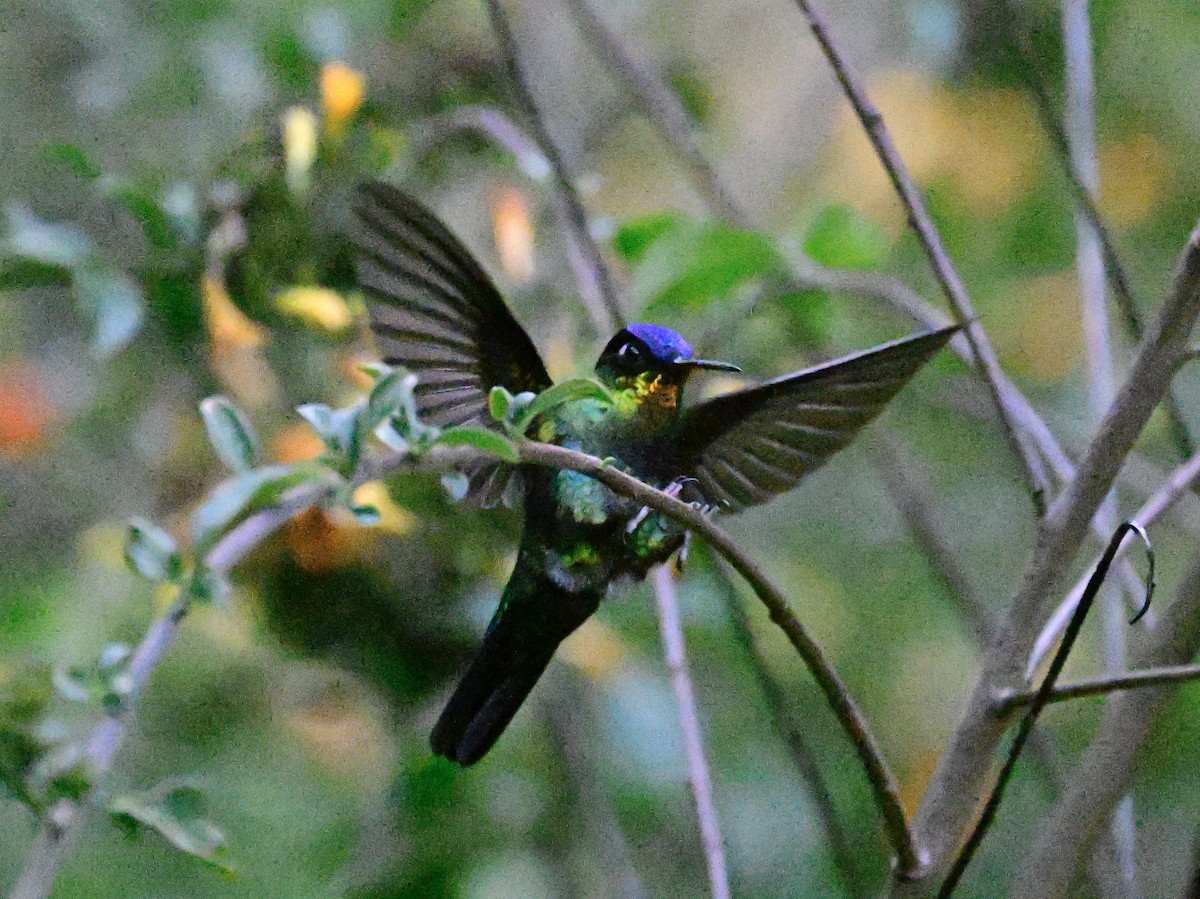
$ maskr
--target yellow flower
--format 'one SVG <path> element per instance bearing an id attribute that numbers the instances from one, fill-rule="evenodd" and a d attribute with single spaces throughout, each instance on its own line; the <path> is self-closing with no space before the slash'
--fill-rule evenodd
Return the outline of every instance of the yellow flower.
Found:
<path id="1" fill-rule="evenodd" d="M 321 96 L 326 130 L 330 135 L 336 136 L 342 133 L 349 121 L 361 106 L 364 98 L 365 90 L 365 79 L 361 74 L 342 63 L 334 61 L 326 64 L 321 68 L 320 79 Z"/>
<path id="2" fill-rule="evenodd" d="M 353 316 L 345 300 L 337 292 L 327 288 L 308 286 L 298 286 L 286 290 L 276 298 L 276 305 L 282 311 L 297 318 L 309 327 L 334 333 L 346 330 L 353 323 Z"/>
<path id="3" fill-rule="evenodd" d="M 285 175 L 288 186 L 294 193 L 303 193 L 308 185 L 310 171 L 318 153 L 318 130 L 316 117 L 312 111 L 302 106 L 294 106 L 285 111 L 282 121 L 283 143 L 285 162 Z"/>

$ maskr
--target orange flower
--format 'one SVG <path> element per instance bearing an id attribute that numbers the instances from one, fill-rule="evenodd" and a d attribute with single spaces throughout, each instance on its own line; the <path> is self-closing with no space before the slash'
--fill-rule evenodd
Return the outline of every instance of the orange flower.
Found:
<path id="1" fill-rule="evenodd" d="M 40 378 L 35 368 L 22 359 L 0 364 L 0 454 L 18 457 L 31 456 L 44 446 L 47 440 L 47 431 L 54 417 L 54 411 L 40 384 Z"/>

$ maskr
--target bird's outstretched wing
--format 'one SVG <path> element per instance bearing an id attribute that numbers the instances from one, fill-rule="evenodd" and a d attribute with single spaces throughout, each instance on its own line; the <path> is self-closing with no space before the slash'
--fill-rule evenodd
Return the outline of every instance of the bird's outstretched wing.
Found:
<path id="1" fill-rule="evenodd" d="M 490 278 L 461 242 L 422 204 L 388 184 L 369 180 L 357 188 L 350 236 L 356 247 L 358 280 L 367 297 L 370 322 L 383 358 L 389 364 L 405 366 L 420 378 L 416 391 L 418 411 L 426 422 L 444 427 L 466 424 L 491 425 L 487 407 L 489 389 L 499 384 L 513 393 L 544 390 L 552 382 L 529 336 L 513 317 Z M 471 473 L 475 498 L 490 506 L 508 482 L 508 471 L 490 463 Z"/>
<path id="2" fill-rule="evenodd" d="M 699 490 L 707 502 L 729 513 L 760 504 L 794 487 L 806 475 L 815 470 L 852 440 L 859 430 L 875 418 L 912 376 L 959 330 L 956 326 L 903 339 L 698 404 L 686 411 L 675 441 L 675 456 L 682 472 L 699 480 Z"/>
<path id="3" fill-rule="evenodd" d="M 421 379 L 417 390 L 419 409 L 427 421 L 442 426 L 478 421 L 486 424 L 487 394 L 493 386 L 500 385 L 513 392 L 544 390 L 552 383 L 532 341 L 513 317 L 489 277 L 462 244 L 420 203 L 384 182 L 368 181 L 359 187 L 354 208 L 354 227 L 350 235 L 356 244 L 359 283 L 368 296 L 370 321 L 385 362 L 406 366 Z"/>

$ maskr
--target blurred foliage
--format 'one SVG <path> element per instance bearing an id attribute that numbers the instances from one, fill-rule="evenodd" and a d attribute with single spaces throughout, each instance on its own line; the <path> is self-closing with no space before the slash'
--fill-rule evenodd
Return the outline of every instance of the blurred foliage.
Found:
<path id="1" fill-rule="evenodd" d="M 578 300 L 546 173 L 455 116 L 476 104 L 521 121 L 479 5 L 452 0 L 27 3 L 0 28 L 0 115 L 6 174 L 0 253 L 0 775 L 0 883 L 16 876 L 40 809 L 89 785 L 79 743 L 106 711 L 127 700 L 128 648 L 183 589 L 220 603 L 198 604 L 145 693 L 104 797 L 123 823 L 165 838 L 127 841 L 119 829 L 94 821 L 60 879 L 56 896 L 602 897 L 703 895 L 705 878 L 655 620 L 643 589 L 619 592 L 573 638 L 494 753 L 465 772 L 429 755 L 427 732 L 490 614 L 513 559 L 519 513 L 463 508 L 433 476 L 349 488 L 346 481 L 373 431 L 394 446 L 435 441 L 405 417 L 402 375 L 375 369 L 342 229 L 349 191 L 364 175 L 384 176 L 427 199 L 491 270 L 558 378 L 587 373 L 602 342 Z M 610 248 L 636 317 L 676 326 L 708 357 L 736 360 L 758 379 L 906 333 L 910 322 L 868 297 L 781 290 L 780 274 L 794 253 L 840 269 L 893 272 L 937 300 L 923 257 L 866 142 L 798 24 L 779 27 L 786 10 L 708 3 L 596 7 L 655 61 L 703 128 L 704 149 L 762 231 L 735 229 L 705 213 L 682 168 L 551 2 L 513 8 L 539 98 Z M 950 357 L 939 358 L 871 432 L 792 495 L 726 524 L 782 582 L 861 700 L 912 804 L 919 798 L 976 673 L 978 624 L 964 621 L 907 533 L 875 467 L 880 430 L 893 428 L 930 484 L 942 528 L 986 605 L 1000 614 L 1027 551 L 1031 528 L 1019 478 L 982 388 Z M 1025 88 L 1027 70 L 1000 4 L 910 1 L 888 8 L 863 0 L 834 9 L 879 105 L 929 202 L 1005 364 L 1072 451 L 1089 433 L 1068 187 Z M 691 655 L 736 895 L 825 897 L 872 891 L 887 863 L 870 794 L 817 692 L 782 637 L 748 604 L 754 640 L 803 727 L 853 851 L 849 885 L 734 635 L 712 563 L 699 551 L 681 585 Z M 1152 310 L 1196 210 L 1200 132 L 1193 61 L 1200 25 L 1193 3 L 1097 1 L 1095 7 L 1102 210 L 1114 229 L 1142 308 Z M 1134 796 L 1147 847 L 1142 869 L 1146 895 L 1178 894 L 1193 836 L 1183 809 L 1200 801 L 1187 761 L 1200 749 L 1190 721 L 1197 694 L 1183 691 L 1144 757 Z M 228 584 L 197 565 L 194 552 L 297 483 L 330 490 L 337 502 L 301 515 L 239 567 Z M 967 886 L 1008 882 L 1052 796 L 1033 770 L 1023 775 Z M 1195 544 L 1196 506 L 1187 499 L 1183 519 L 1155 533 L 1166 594 Z M 1091 700 L 1052 710 L 1045 721 L 1072 754 L 1094 734 L 1101 706 Z M 1030 11 L 1034 47 L 1059 97 L 1057 9 L 1040 3 Z M 1139 449 L 1142 471 L 1164 471 L 1174 460 L 1157 417 Z M 497 416 L 517 426 L 530 398 L 496 397 Z M 228 879 L 178 852 L 237 861 Z M 1194 372 L 1179 379 L 1189 421 L 1196 421 Z M 1146 487 L 1123 486 L 1122 507 L 1136 509 Z M 1091 671 L 1099 652 L 1088 643 L 1072 670 Z M 713 376 L 697 393 L 740 383 Z"/>

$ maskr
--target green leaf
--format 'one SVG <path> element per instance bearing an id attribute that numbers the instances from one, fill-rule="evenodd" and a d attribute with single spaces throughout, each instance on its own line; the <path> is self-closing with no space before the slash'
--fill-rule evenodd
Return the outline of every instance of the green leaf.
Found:
<path id="1" fill-rule="evenodd" d="M 835 205 L 826 208 L 820 212 L 808 230 L 804 242 L 804 251 L 823 266 L 847 269 L 869 269 L 879 266 L 885 259 L 889 249 L 889 242 L 885 233 L 871 221 L 847 206 Z"/>
<path id="2" fill-rule="evenodd" d="M 123 348 L 140 328 L 144 313 L 144 298 L 141 286 L 127 274 L 104 264 L 89 264 L 75 268 L 74 283 L 77 296 L 93 322 L 92 350 L 100 358 L 106 358 Z"/>
<path id="3" fill-rule="evenodd" d="M 665 234 L 681 225 L 683 220 L 675 213 L 661 213 L 638 218 L 625 223 L 619 227 L 614 238 L 614 247 L 618 254 L 627 261 L 634 263 L 640 262 L 652 244 Z"/>
<path id="4" fill-rule="evenodd" d="M 193 575 L 188 585 L 188 591 L 197 603 L 225 606 L 231 591 L 231 586 L 227 578 L 220 573 L 206 567 L 199 567 Z"/>
<path id="5" fill-rule="evenodd" d="M 436 444 L 446 446 L 470 446 L 495 456 L 506 462 L 519 464 L 520 456 L 515 445 L 507 438 L 498 432 L 483 428 L 471 427 L 455 427 L 442 432 Z"/>
<path id="6" fill-rule="evenodd" d="M 642 256 L 634 275 L 632 292 L 636 300 L 648 308 L 679 312 L 692 310 L 712 300 L 725 298 L 751 280 L 783 270 L 783 263 L 769 238 L 761 233 L 743 230 L 718 222 L 681 222 L 658 237 Z"/>
<path id="7" fill-rule="evenodd" d="M 248 471 L 261 463 L 261 450 L 257 436 L 248 418 L 226 396 L 214 395 L 203 400 L 199 407 L 210 442 L 222 462 L 234 471 L 241 472 Z"/>
<path id="8" fill-rule="evenodd" d="M 500 422 L 505 420 L 513 401 L 513 396 L 508 390 L 501 386 L 494 386 L 489 393 L 488 404 L 490 414 L 493 420 Z"/>
<path id="9" fill-rule="evenodd" d="M 62 165 L 75 176 L 86 181 L 92 181 L 102 176 L 102 171 L 87 155 L 81 148 L 74 144 L 63 142 L 48 144 L 44 149 L 44 155 L 49 161 Z"/>
<path id="10" fill-rule="evenodd" d="M 193 514 L 192 532 L 198 555 L 202 555 L 239 520 L 257 510 L 271 506 L 288 490 L 305 483 L 332 483 L 331 472 L 322 465 L 307 462 L 287 465 L 273 465 L 240 474 L 220 484 Z"/>
<path id="11" fill-rule="evenodd" d="M 366 413 L 363 427 L 365 431 L 373 431 L 383 422 L 401 412 L 409 405 L 415 403 L 414 392 L 418 377 L 402 367 L 394 368 L 382 365 L 372 367 L 377 379 L 368 396 Z"/>
<path id="12" fill-rule="evenodd" d="M 395 419 L 390 419 L 381 423 L 374 431 L 376 438 L 387 447 L 397 453 L 408 453 L 411 448 L 407 439 L 401 435 L 394 425 Z"/>
<path id="13" fill-rule="evenodd" d="M 124 548 L 125 559 L 134 572 L 151 581 L 171 581 L 177 579 L 183 572 L 183 563 L 178 545 L 169 533 L 146 519 L 136 517 L 131 520 L 126 536 Z"/>
<path id="14" fill-rule="evenodd" d="M 116 188 L 112 191 L 112 197 L 122 205 L 139 225 L 149 244 L 156 249 L 170 250 L 179 246 L 179 237 L 168 214 L 151 195 L 135 187 L 124 185 Z"/>
<path id="15" fill-rule="evenodd" d="M 202 793 L 195 785 L 176 780 L 164 782 L 151 790 L 114 796 L 109 802 L 108 809 L 115 822 L 130 832 L 135 832 L 141 827 L 147 827 L 156 832 L 177 850 L 197 858 L 228 874 L 232 873 L 228 857 L 227 840 L 222 830 L 207 819 L 206 803 Z"/>
<path id="16" fill-rule="evenodd" d="M 64 267 L 39 261 L 34 259 L 14 257 L 0 260 L 0 290 L 19 290 L 50 286 L 65 287 L 71 284 L 70 271 Z"/>
<path id="17" fill-rule="evenodd" d="M 49 802 L 62 797 L 78 802 L 92 786 L 85 755 L 81 744 L 72 742 L 58 745 L 38 758 L 32 769 L 30 780 L 34 788 L 44 793 Z"/>
<path id="18" fill-rule="evenodd" d="M 324 404 L 312 403 L 297 408 L 297 412 L 307 421 L 322 440 L 342 471 L 348 475 L 354 471 L 360 457 L 366 431 L 365 426 L 369 412 L 367 401 L 361 400 L 348 407 L 334 411 Z"/>
<path id="19" fill-rule="evenodd" d="M 610 392 L 600 383 L 592 379 L 581 378 L 567 380 L 552 386 L 536 396 L 523 412 L 513 427 L 517 434 L 524 435 L 532 423 L 540 416 L 568 402 L 584 399 L 592 399 L 611 403 L 613 398 Z"/>

